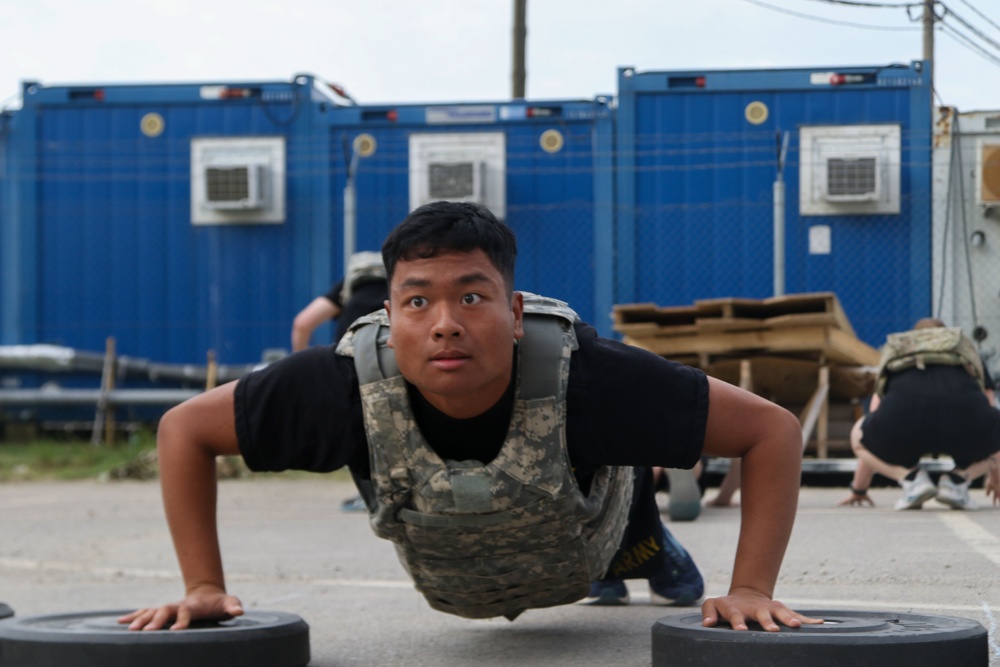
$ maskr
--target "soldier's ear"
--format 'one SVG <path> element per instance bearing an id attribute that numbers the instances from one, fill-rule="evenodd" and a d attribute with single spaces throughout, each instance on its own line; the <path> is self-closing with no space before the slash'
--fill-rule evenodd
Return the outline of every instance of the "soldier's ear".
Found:
<path id="1" fill-rule="evenodd" d="M 523 294 L 520 292 L 514 292 L 511 301 L 514 320 L 514 335 L 515 341 L 524 337 L 523 319 Z"/>
<path id="2" fill-rule="evenodd" d="M 386 311 L 387 317 L 391 317 L 390 302 L 387 298 L 384 302 L 384 306 Z M 390 335 L 386 342 L 386 346 L 390 348 L 394 348 L 393 340 L 391 334 L 391 327 L 390 330 Z"/>

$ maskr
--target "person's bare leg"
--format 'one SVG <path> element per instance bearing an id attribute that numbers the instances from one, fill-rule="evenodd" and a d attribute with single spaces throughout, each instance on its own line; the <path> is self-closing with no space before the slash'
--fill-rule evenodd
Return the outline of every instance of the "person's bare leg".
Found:
<path id="1" fill-rule="evenodd" d="M 861 441 L 862 435 L 861 425 L 863 420 L 858 420 L 852 428 L 850 439 L 852 449 L 857 457 L 863 460 L 876 472 L 897 482 L 905 478 L 911 471 L 911 469 L 898 465 L 890 464 L 877 457 L 864 447 Z"/>
<path id="2" fill-rule="evenodd" d="M 957 469 L 953 470 L 954 473 L 964 477 L 970 481 L 974 481 L 988 472 L 990 463 L 990 457 L 981 461 L 972 464 L 963 470 Z"/>
<path id="3" fill-rule="evenodd" d="M 737 506 L 733 499 L 735 492 L 740 488 L 741 482 L 741 463 L 739 459 L 731 459 L 729 468 L 720 485 L 718 493 L 708 504 L 717 507 L 732 507 Z"/>

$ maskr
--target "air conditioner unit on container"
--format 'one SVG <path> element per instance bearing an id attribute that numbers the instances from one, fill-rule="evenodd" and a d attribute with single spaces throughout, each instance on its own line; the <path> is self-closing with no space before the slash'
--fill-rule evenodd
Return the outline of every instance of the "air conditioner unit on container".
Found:
<path id="1" fill-rule="evenodd" d="M 826 187 L 822 196 L 829 202 L 861 202 L 878 200 L 881 195 L 881 166 L 877 155 L 856 156 L 841 155 L 826 158 Z"/>
<path id="2" fill-rule="evenodd" d="M 236 164 L 232 165 L 216 165 L 206 166 L 204 170 L 205 200 L 206 207 L 218 210 L 243 210 L 264 208 L 267 203 L 266 181 L 267 182 L 266 166 L 258 164 Z"/>
<path id="3" fill-rule="evenodd" d="M 409 138 L 409 197 L 411 210 L 433 201 L 458 201 L 485 204 L 500 220 L 506 216 L 506 135 L 502 132 L 428 132 L 411 134 Z"/>
<path id="4" fill-rule="evenodd" d="M 485 202 L 486 163 L 481 160 L 464 160 L 462 161 L 433 161 L 428 163 L 428 194 L 430 199 L 437 200 Z"/>
<path id="5" fill-rule="evenodd" d="M 1000 144 L 990 144 L 984 143 L 980 145 L 979 160 L 979 177 L 978 202 L 984 206 L 993 207 L 1000 206 Z"/>
<path id="6" fill-rule="evenodd" d="M 236 136 L 232 137 L 192 137 L 191 142 L 191 223 L 197 225 L 224 225 L 235 224 L 282 223 L 285 218 L 286 187 L 285 140 L 282 136 Z"/>
<path id="7" fill-rule="evenodd" d="M 825 216 L 899 214 L 901 198 L 901 127 L 897 125 L 838 125 L 804 126 L 800 128 L 799 211 L 801 215 Z"/>

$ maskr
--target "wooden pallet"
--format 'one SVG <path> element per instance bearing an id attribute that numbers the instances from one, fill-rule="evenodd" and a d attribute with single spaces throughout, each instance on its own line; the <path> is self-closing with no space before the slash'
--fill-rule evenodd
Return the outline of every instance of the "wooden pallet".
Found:
<path id="1" fill-rule="evenodd" d="M 831 401 L 845 401 L 857 409 L 858 399 L 871 393 L 874 382 L 874 368 L 879 362 L 879 352 L 858 338 L 833 292 L 790 295 L 759 300 L 738 298 L 699 300 L 690 306 L 660 307 L 653 304 L 627 304 L 614 307 L 614 328 L 624 335 L 625 342 L 667 358 L 701 368 L 710 376 L 738 385 L 785 407 L 799 409 L 804 450 L 815 436 L 817 456 L 827 457 L 829 443 L 829 410 Z"/>
<path id="2" fill-rule="evenodd" d="M 750 360 L 753 392 L 771 401 L 787 407 L 800 407 L 805 405 L 815 392 L 821 365 L 819 361 L 776 356 L 752 356 Z M 837 402 L 850 402 L 870 395 L 874 388 L 874 373 L 866 367 L 831 365 L 829 375 L 829 389 L 830 399 Z M 735 385 L 740 385 L 742 359 L 724 357 L 711 359 L 702 369 L 708 375 Z M 695 360 L 689 360 L 688 365 L 699 365 Z"/>
<path id="3" fill-rule="evenodd" d="M 672 359 L 691 355 L 712 357 L 721 356 L 787 355 L 804 358 L 821 358 L 833 363 L 854 366 L 876 366 L 879 360 L 878 351 L 852 336 L 829 326 L 817 326 L 813 325 L 776 328 L 753 331 L 700 332 L 670 336 L 624 337 L 627 343 L 646 349 L 661 356 Z"/>
<path id="4" fill-rule="evenodd" d="M 698 300 L 691 306 L 662 307 L 649 303 L 616 305 L 613 312 L 615 329 L 624 335 L 640 337 L 651 335 L 669 336 L 710 329 L 726 331 L 739 331 L 805 324 L 830 325 L 854 336 L 854 330 L 834 293 L 820 293 L 798 294 L 762 299 L 727 298 Z"/>
<path id="5" fill-rule="evenodd" d="M 782 354 L 813 356 L 821 355 L 831 362 L 857 366 L 878 365 L 878 351 L 858 339 L 847 317 L 833 292 L 789 295 L 759 300 L 735 298 L 699 300 L 693 306 L 659 307 L 654 304 L 631 304 L 614 306 L 614 327 L 630 343 L 669 358 L 688 355 L 719 355 Z"/>

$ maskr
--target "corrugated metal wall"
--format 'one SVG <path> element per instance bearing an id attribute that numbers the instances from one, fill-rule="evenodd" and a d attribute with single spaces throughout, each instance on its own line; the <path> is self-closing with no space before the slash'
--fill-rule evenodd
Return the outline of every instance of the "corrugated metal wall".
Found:
<path id="1" fill-rule="evenodd" d="M 358 234 L 356 248 L 378 250 L 387 233 L 409 212 L 409 136 L 414 133 L 452 133 L 503 132 L 506 140 L 506 222 L 518 236 L 519 250 L 515 288 L 566 299 L 586 321 L 600 320 L 609 333 L 610 294 L 600 303 L 596 295 L 595 282 L 610 282 L 610 273 L 598 276 L 596 252 L 611 253 L 609 245 L 595 250 L 594 230 L 599 216 L 610 217 L 608 204 L 599 211 L 596 203 L 610 196 L 610 153 L 599 154 L 597 146 L 611 137 L 610 112 L 603 102 L 532 102 L 560 112 L 556 118 L 520 118 L 488 124 L 462 124 L 446 125 L 426 123 L 426 106 L 396 107 L 397 121 L 362 121 L 366 109 L 344 108 L 331 113 L 331 145 L 348 147 L 361 132 L 374 136 L 378 146 L 373 155 L 359 160 L 356 173 Z M 339 196 L 346 182 L 346 156 L 334 155 L 331 168 L 333 190 Z M 556 127 L 564 137 L 563 148 L 552 154 L 541 149 L 539 142 L 542 132 Z M 334 213 L 335 229 L 342 229 L 344 212 L 338 208 Z M 524 105 L 497 105 L 500 110 Z"/>
<path id="2" fill-rule="evenodd" d="M 612 304 L 645 301 L 668 305 L 715 297 L 764 297 L 772 294 L 772 186 L 776 172 L 775 134 L 791 133 L 786 167 L 786 292 L 835 291 L 862 339 L 877 345 L 887 331 L 904 328 L 930 309 L 930 91 L 920 65 L 847 71 L 878 71 L 870 84 L 834 87 L 810 85 L 810 70 L 620 73 L 618 109 L 609 100 L 538 102 L 549 111 L 532 116 L 524 103 L 477 104 L 497 112 L 491 122 L 430 122 L 426 105 L 343 107 L 315 93 L 311 77 L 258 85 L 263 94 L 248 99 L 204 99 L 199 86 L 110 86 L 102 90 L 25 85 L 24 106 L 5 124 L 0 223 L 0 344 L 54 343 L 100 351 L 107 336 L 116 336 L 120 353 L 171 363 L 201 363 L 210 349 L 226 364 L 254 363 L 268 348 L 287 348 L 292 315 L 342 276 L 343 194 L 353 140 L 364 131 L 377 140 L 375 153 L 357 162 L 357 249 L 374 249 L 409 210 L 409 138 L 412 133 L 503 131 L 506 143 L 506 218 L 521 242 L 516 287 L 565 299 L 604 334 L 609 334 Z M 802 217 L 798 213 L 798 130 L 805 124 L 892 123 L 902 131 L 901 212 L 891 215 Z M 284 136 L 287 150 L 287 210 L 282 224 L 192 225 L 190 207 L 192 137 Z M 818 222 L 831 227 L 832 253 L 810 254 L 808 232 Z M 152 111 L 164 118 L 163 134 L 148 136 L 139 131 L 142 117 Z M 770 112 L 765 122 L 751 125 L 744 115 L 750 102 L 762 102 Z M 538 144 L 545 130 L 559 130 L 564 144 L 550 153 Z"/>
<path id="3" fill-rule="evenodd" d="M 920 63 L 908 68 L 880 68 L 871 84 L 835 86 L 810 83 L 811 70 L 637 73 L 627 68 L 620 71 L 617 145 L 618 183 L 618 301 L 682 305 L 698 299 L 721 297 L 763 298 L 773 295 L 773 184 L 777 175 L 778 139 L 787 131 L 790 139 L 783 176 L 786 185 L 785 226 L 785 293 L 831 291 L 837 294 L 861 339 L 878 346 L 887 332 L 909 327 L 916 318 L 929 314 L 930 89 Z M 799 212 L 799 131 L 802 126 L 870 124 L 900 124 L 902 136 L 901 201 L 900 214 L 802 216 Z M 818 224 L 830 226 L 832 251 L 827 255 L 809 252 L 809 227 Z M 768 113 L 765 121 L 752 124 L 746 116 L 748 105 L 762 102 Z M 838 72 L 875 71 L 849 68 Z"/>
<path id="4" fill-rule="evenodd" d="M 605 101 L 551 102 L 546 118 L 531 118 L 524 104 L 495 105 L 496 121 L 482 124 L 428 122 L 427 106 L 398 107 L 390 120 L 375 107 L 339 107 L 311 96 L 312 81 L 262 85 L 263 94 L 252 98 L 202 99 L 200 86 L 117 86 L 90 90 L 32 87 L 16 117 L 14 150 L 19 161 L 3 185 L 19 199 L 0 212 L 0 232 L 9 249 L 3 251 L 3 344 L 48 343 L 101 351 L 108 336 L 115 336 L 119 353 L 169 363 L 203 363 L 209 349 L 225 364 L 255 363 L 267 349 L 288 348 L 292 316 L 317 295 L 325 293 L 343 274 L 343 196 L 353 140 L 363 131 L 376 138 L 378 150 L 356 163 L 356 249 L 378 249 L 386 235 L 410 210 L 408 138 L 413 132 L 503 132 L 506 138 L 506 219 L 519 237 L 520 249 L 516 287 L 566 299 L 589 321 L 599 312 L 606 333 L 610 333 L 611 291 L 594 285 L 611 285 L 611 245 L 601 244 L 602 257 L 595 257 L 595 228 L 609 236 L 611 225 L 611 114 Z M 287 151 L 287 208 L 283 224 L 194 225 L 191 221 L 191 143 L 194 138 L 283 136 Z M 538 142 L 546 129 L 558 129 L 565 141 L 559 150 L 547 153 Z M 140 130 L 144 115 L 155 112 L 163 118 L 163 133 L 149 137 Z M 329 326 L 314 335 L 315 344 L 329 339 Z M 594 162 L 603 164 L 597 177 Z"/>
<path id="5" fill-rule="evenodd" d="M 938 116 L 934 149 L 934 278 L 933 282 L 934 314 L 952 326 L 958 326 L 980 343 L 980 351 L 994 379 L 1000 377 L 1000 223 L 1000 205 L 995 192 L 996 177 L 1000 172 L 997 165 L 984 164 L 991 149 L 1000 146 L 1000 111 L 981 111 L 962 113 L 952 108 L 944 108 Z M 987 184 L 985 202 L 983 195 L 983 185 Z"/>

